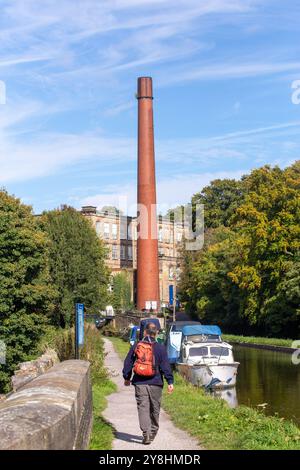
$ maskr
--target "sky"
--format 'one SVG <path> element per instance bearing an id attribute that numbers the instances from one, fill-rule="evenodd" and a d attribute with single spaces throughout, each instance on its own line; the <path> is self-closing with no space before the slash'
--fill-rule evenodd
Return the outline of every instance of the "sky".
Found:
<path id="1" fill-rule="evenodd" d="M 0 186 L 32 206 L 36 214 L 66 204 L 79 208 L 83 205 L 125 205 L 126 196 L 129 213 L 136 197 L 136 172 L 137 102 L 135 98 L 137 76 L 153 76 L 158 204 L 166 209 L 186 202 L 212 180 L 218 178 L 237 178 L 257 167 L 268 164 L 284 167 L 300 158 L 300 99 L 294 99 L 300 84 L 300 3 L 295 0 L 149 0 L 0 0 Z"/>

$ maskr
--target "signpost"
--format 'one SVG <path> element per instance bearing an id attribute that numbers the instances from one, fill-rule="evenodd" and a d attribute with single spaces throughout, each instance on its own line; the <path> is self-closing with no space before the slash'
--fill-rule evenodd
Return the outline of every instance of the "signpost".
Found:
<path id="1" fill-rule="evenodd" d="M 169 285 L 169 305 L 172 306 L 173 306 L 174 294 L 174 287 L 173 285 Z"/>
<path id="2" fill-rule="evenodd" d="M 146 301 L 145 303 L 145 307 L 147 311 L 156 311 L 157 309 L 157 301 Z"/>
<path id="3" fill-rule="evenodd" d="M 84 343 L 84 304 L 78 303 L 76 303 L 75 308 L 75 359 L 79 359 L 80 358 L 79 349 Z"/>

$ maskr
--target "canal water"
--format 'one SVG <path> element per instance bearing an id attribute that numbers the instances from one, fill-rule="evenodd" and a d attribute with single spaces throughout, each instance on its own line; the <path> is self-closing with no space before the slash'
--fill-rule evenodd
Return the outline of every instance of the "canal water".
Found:
<path id="1" fill-rule="evenodd" d="M 236 345 L 234 345 L 234 356 L 236 361 L 240 362 L 237 378 L 236 395 L 234 389 L 229 397 L 239 405 L 243 404 L 245 405 L 255 407 L 262 404 L 267 404 L 264 408 L 265 413 L 271 415 L 278 414 L 278 416 L 291 419 L 300 425 L 300 365 L 294 365 L 291 361 L 291 354 L 273 351 L 252 348 Z"/>

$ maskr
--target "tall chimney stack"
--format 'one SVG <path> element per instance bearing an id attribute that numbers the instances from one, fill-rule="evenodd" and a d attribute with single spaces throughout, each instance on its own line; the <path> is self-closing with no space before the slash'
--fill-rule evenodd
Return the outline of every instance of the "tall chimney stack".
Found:
<path id="1" fill-rule="evenodd" d="M 155 167 L 154 144 L 153 113 L 153 104 L 152 81 L 152 77 L 140 77 L 138 80 L 138 89 L 137 93 L 138 107 L 138 190 L 137 194 L 138 210 L 138 228 L 137 251 L 137 306 L 138 310 L 145 310 L 155 312 L 159 310 L 159 277 L 158 254 L 157 225 L 156 202 L 156 190 Z"/>

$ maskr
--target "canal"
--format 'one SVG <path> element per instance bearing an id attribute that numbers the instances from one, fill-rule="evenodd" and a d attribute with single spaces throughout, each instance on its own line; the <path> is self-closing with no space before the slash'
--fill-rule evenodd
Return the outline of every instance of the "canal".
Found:
<path id="1" fill-rule="evenodd" d="M 287 353 L 252 348 L 236 345 L 234 345 L 234 356 L 236 361 L 240 362 L 237 379 L 236 394 L 237 404 L 255 407 L 262 404 L 267 404 L 264 408 L 265 413 L 271 415 L 278 414 L 278 416 L 291 419 L 300 426 L 300 365 L 294 365 L 291 361 L 291 354 Z"/>

